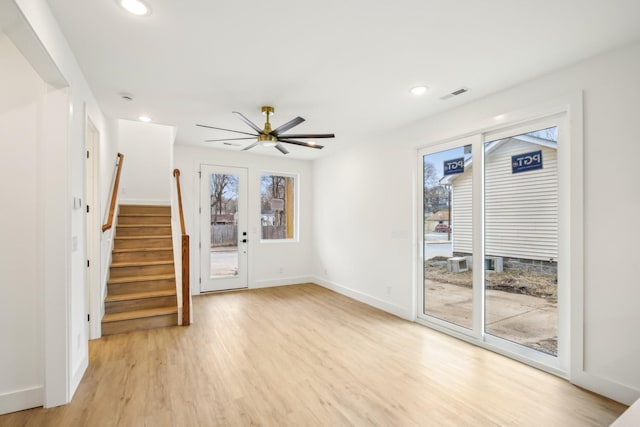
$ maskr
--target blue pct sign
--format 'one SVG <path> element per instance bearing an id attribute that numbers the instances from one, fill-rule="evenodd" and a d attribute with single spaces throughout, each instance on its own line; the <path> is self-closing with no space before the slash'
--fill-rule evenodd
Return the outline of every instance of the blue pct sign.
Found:
<path id="1" fill-rule="evenodd" d="M 512 156 L 512 173 L 517 173 L 540 169 L 544 168 L 543 167 L 543 162 L 541 149 L 534 152 L 524 153 Z"/>
<path id="2" fill-rule="evenodd" d="M 448 175 L 463 173 L 464 171 L 464 157 L 449 160 L 445 160 L 443 166 L 443 171 L 445 176 Z"/>

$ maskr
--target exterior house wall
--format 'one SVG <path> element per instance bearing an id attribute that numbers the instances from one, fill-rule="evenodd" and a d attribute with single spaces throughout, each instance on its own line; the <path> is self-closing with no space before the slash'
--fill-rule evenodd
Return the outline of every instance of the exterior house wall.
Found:
<path id="1" fill-rule="evenodd" d="M 557 261 L 558 253 L 558 185 L 557 150 L 527 143 L 510 139 L 489 155 L 485 170 L 485 251 L 487 256 L 497 256 L 548 261 L 552 259 Z M 511 156 L 536 150 L 541 149 L 543 157 L 543 169 L 512 174 Z"/>
<path id="2" fill-rule="evenodd" d="M 487 256 L 496 256 L 544 261 L 557 260 L 558 252 L 558 207 L 557 150 L 513 139 L 510 139 L 488 154 L 485 165 L 485 252 Z M 452 181 L 453 251 L 457 253 L 471 254 L 471 207 L 471 167 Z M 536 150 L 542 149 L 543 157 L 543 169 L 512 174 L 511 156 Z"/>
<path id="3" fill-rule="evenodd" d="M 452 196 L 451 198 L 453 251 L 472 255 L 472 173 L 471 168 L 467 167 L 463 173 L 456 177 L 452 182 Z"/>

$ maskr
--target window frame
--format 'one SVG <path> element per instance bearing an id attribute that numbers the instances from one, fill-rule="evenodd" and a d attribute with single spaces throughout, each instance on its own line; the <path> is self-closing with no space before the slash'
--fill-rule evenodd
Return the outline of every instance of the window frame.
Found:
<path id="1" fill-rule="evenodd" d="M 261 170 L 259 174 L 259 182 L 258 187 L 259 197 L 258 206 L 259 218 L 258 218 L 260 238 L 260 243 L 269 244 L 299 242 L 299 230 L 300 206 L 299 201 L 300 175 L 297 173 L 285 172 L 269 170 Z M 293 179 L 293 238 L 271 239 L 266 239 L 262 238 L 262 179 L 264 175 L 271 176 L 278 176 Z"/>

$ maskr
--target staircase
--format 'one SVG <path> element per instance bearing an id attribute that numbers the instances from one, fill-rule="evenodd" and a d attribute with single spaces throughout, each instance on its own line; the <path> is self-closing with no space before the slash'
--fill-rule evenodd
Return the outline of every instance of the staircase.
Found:
<path id="1" fill-rule="evenodd" d="M 105 300 L 105 314 L 102 320 L 102 335 L 117 334 L 137 330 L 177 325 L 177 300 L 171 228 L 171 206 L 120 205 L 109 277 L 107 284 L 107 296 Z"/>

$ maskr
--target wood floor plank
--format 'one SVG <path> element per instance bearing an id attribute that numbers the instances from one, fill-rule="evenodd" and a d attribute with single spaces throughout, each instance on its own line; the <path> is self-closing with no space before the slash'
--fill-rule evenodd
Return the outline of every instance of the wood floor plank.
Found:
<path id="1" fill-rule="evenodd" d="M 211 294 L 194 298 L 194 324 L 188 327 L 173 327 L 110 336 L 90 343 L 90 365 L 71 403 L 60 408 L 28 410 L 0 417 L 1 426 L 218 426 L 536 426 L 608 426 L 626 407 L 572 385 L 565 380 L 380 311 L 320 287 L 308 284 L 246 291 Z"/>

